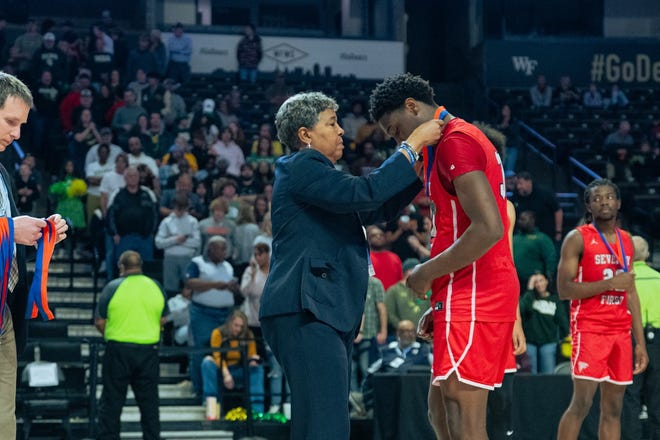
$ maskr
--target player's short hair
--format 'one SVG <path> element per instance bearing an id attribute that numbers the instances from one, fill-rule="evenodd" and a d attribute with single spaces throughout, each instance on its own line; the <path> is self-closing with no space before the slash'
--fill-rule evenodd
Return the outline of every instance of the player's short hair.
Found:
<path id="1" fill-rule="evenodd" d="M 597 187 L 606 186 L 610 186 L 615 192 L 616 196 L 620 201 L 620 191 L 618 187 L 615 183 L 608 179 L 596 179 L 589 184 L 585 189 L 584 194 L 584 203 L 586 204 L 590 203 L 590 197 L 592 190 Z"/>
<path id="2" fill-rule="evenodd" d="M 418 76 L 407 73 L 396 75 L 386 79 L 373 90 L 370 97 L 370 115 L 373 120 L 377 121 L 385 115 L 390 113 L 402 107 L 408 97 L 430 105 L 434 105 L 434 92 L 428 81 Z"/>

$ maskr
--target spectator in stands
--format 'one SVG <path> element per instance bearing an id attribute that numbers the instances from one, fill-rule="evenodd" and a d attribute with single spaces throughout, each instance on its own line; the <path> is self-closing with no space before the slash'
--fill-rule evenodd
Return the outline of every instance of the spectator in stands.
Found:
<path id="1" fill-rule="evenodd" d="M 153 158 L 160 158 L 168 152 L 173 145 L 179 146 L 185 153 L 189 152 L 188 143 L 186 138 L 180 139 L 180 137 L 173 138 L 171 133 L 167 130 L 160 113 L 153 110 L 148 114 L 148 126 L 145 134 L 147 143 L 142 142 L 146 153 Z M 192 167 L 197 170 L 197 160 L 189 160 Z"/>
<path id="2" fill-rule="evenodd" d="M 85 159 L 88 151 L 92 146 L 97 144 L 102 141 L 100 134 L 97 129 L 96 123 L 93 119 L 91 110 L 87 109 L 83 109 L 77 122 L 73 130 L 73 135 L 68 148 L 69 157 L 74 163 L 77 169 L 83 170 L 85 165 Z"/>
<path id="3" fill-rule="evenodd" d="M 156 28 L 151 30 L 150 35 L 150 49 L 153 54 L 156 61 L 156 67 L 155 71 L 159 72 L 161 76 L 165 76 L 167 71 L 167 67 L 168 59 L 167 50 L 162 40 L 161 31 Z"/>
<path id="4" fill-rule="evenodd" d="M 116 247 L 116 253 L 120 254 L 126 250 L 134 250 L 139 253 L 144 261 L 153 261 L 153 241 L 158 222 L 158 214 L 156 198 L 152 191 L 139 186 L 139 172 L 135 166 L 129 166 L 124 173 L 125 187 L 117 191 L 109 201 L 107 227 Z"/>
<path id="5" fill-rule="evenodd" d="M 527 343 L 527 353 L 530 360 L 532 373 L 553 374 L 556 363 L 556 351 L 558 343 L 569 333 L 568 319 L 565 307 L 559 299 L 557 295 L 548 291 L 548 279 L 542 272 L 530 276 L 525 291 L 520 301 L 520 307 L 523 327 Z"/>
<path id="6" fill-rule="evenodd" d="M 126 250 L 119 258 L 120 277 L 105 286 L 101 294 L 95 317 L 96 327 L 106 341 L 102 373 L 103 389 L 99 404 L 98 439 L 119 439 L 121 428 L 121 414 L 126 398 L 129 383 L 140 410 L 143 439 L 156 440 L 160 438 L 159 406 L 159 394 L 158 389 L 160 370 L 158 351 L 161 329 L 168 311 L 165 293 L 158 282 L 142 274 L 142 261 L 138 253 Z"/>
<path id="7" fill-rule="evenodd" d="M 553 92 L 553 101 L 554 103 L 563 107 L 568 106 L 576 105 L 581 103 L 581 99 L 578 89 L 572 85 L 570 76 L 566 75 L 561 75 L 559 85 Z"/>
<path id="8" fill-rule="evenodd" d="M 96 89 L 99 89 L 101 83 L 109 81 L 111 72 L 116 66 L 114 56 L 113 54 L 107 52 L 104 46 L 104 40 L 98 37 L 95 41 L 94 50 L 89 55 L 88 62 L 87 64 L 91 72 L 92 81 Z"/>
<path id="9" fill-rule="evenodd" d="M 149 167 L 144 164 L 139 164 L 137 167 L 140 177 L 140 185 L 152 190 L 159 199 L 161 195 L 161 189 L 160 182 L 157 176 L 154 175 Z"/>
<path id="10" fill-rule="evenodd" d="M 252 164 L 256 164 L 263 161 L 274 165 L 276 158 L 273 153 L 274 143 L 270 137 L 264 136 L 260 136 L 256 142 L 258 142 L 257 148 L 256 152 L 251 154 L 247 159 L 248 163 Z"/>
<path id="11" fill-rule="evenodd" d="M 624 108 L 628 106 L 629 101 L 626 95 L 620 88 L 617 84 L 613 84 L 611 88 L 610 96 L 606 101 L 607 108 Z"/>
<path id="12" fill-rule="evenodd" d="M 124 175 L 125 171 L 128 166 L 128 159 L 125 153 L 121 153 L 115 158 L 114 165 L 114 169 L 111 171 L 103 175 L 100 185 L 101 201 L 101 208 L 104 219 L 106 217 L 109 204 L 109 197 L 114 194 L 114 192 L 124 187 L 125 185 L 125 180 Z"/>
<path id="13" fill-rule="evenodd" d="M 88 48 L 88 52 L 94 51 L 96 40 L 100 38 L 103 42 L 103 46 L 105 51 L 110 54 L 114 54 L 114 41 L 106 32 L 106 28 L 102 25 L 99 22 L 91 26 L 90 33 L 89 44 Z"/>
<path id="14" fill-rule="evenodd" d="M 110 160 L 110 147 L 108 143 L 102 143 L 95 146 L 97 151 L 96 159 L 85 165 L 85 177 L 88 189 L 86 201 L 86 216 L 88 222 L 96 209 L 101 209 L 101 183 L 104 175 L 114 169 L 115 165 L 114 160 Z"/>
<path id="15" fill-rule="evenodd" d="M 180 85 L 173 80 L 174 79 L 168 78 L 163 81 L 163 84 L 165 91 L 163 97 L 164 106 L 161 111 L 164 121 L 167 126 L 173 126 L 177 120 L 187 117 L 186 105 L 184 100 L 181 95 L 175 92 Z"/>
<path id="16" fill-rule="evenodd" d="M 159 72 L 159 66 L 154 52 L 152 51 L 150 46 L 151 42 L 150 36 L 146 34 L 140 34 L 138 41 L 138 46 L 130 51 L 127 62 L 126 78 L 135 78 L 138 69 L 140 69 L 144 72 Z"/>
<path id="17" fill-rule="evenodd" d="M 147 73 L 147 80 L 148 86 L 142 90 L 141 101 L 141 106 L 146 110 L 148 114 L 158 113 L 159 115 L 164 106 L 164 98 L 165 90 L 160 82 L 161 78 L 159 73 L 155 71 L 152 71 Z"/>
<path id="18" fill-rule="evenodd" d="M 87 193 L 87 187 L 84 181 L 80 177 L 80 173 L 72 160 L 66 160 L 57 181 L 50 185 L 49 190 L 49 194 L 54 197 L 56 204 L 55 211 L 68 221 L 72 229 L 72 234 L 79 235 L 86 226 L 86 220 L 84 207 L 82 199 Z"/>
<path id="19" fill-rule="evenodd" d="M 129 46 L 124 34 L 123 30 L 115 26 L 110 29 L 110 36 L 113 42 L 114 50 L 113 54 L 116 67 L 121 71 L 124 72 L 126 69 L 129 52 Z"/>
<path id="20" fill-rule="evenodd" d="M 43 44 L 35 51 L 31 61 L 32 78 L 36 80 L 41 77 L 42 73 L 47 70 L 51 72 L 55 84 L 60 85 L 66 82 L 66 63 L 65 56 L 55 45 L 56 37 L 51 31 L 43 35 Z"/>
<path id="21" fill-rule="evenodd" d="M 495 122 L 495 128 L 505 135 L 506 139 L 506 148 L 505 153 L 502 158 L 505 171 L 515 171 L 519 148 L 523 142 L 520 133 L 520 128 L 516 119 L 513 114 L 512 107 L 508 104 L 504 104 L 501 108 L 499 119 Z"/>
<path id="22" fill-rule="evenodd" d="M 175 187 L 172 189 L 168 188 L 163 191 L 160 201 L 159 210 L 161 217 L 165 217 L 171 214 L 174 208 L 174 201 L 177 195 L 182 193 L 186 195 L 190 201 L 189 212 L 192 216 L 198 219 L 205 217 L 207 210 L 203 203 L 193 191 L 194 188 L 193 179 L 190 173 L 182 173 L 176 180 Z"/>
<path id="23" fill-rule="evenodd" d="M 112 119 L 109 115 L 109 112 L 116 102 L 116 97 L 108 82 L 100 84 L 99 93 L 97 96 L 96 101 L 98 105 L 98 108 L 102 116 L 101 122 L 105 125 L 110 125 Z"/>
<path id="24" fill-rule="evenodd" d="M 424 229 L 423 218 L 417 213 L 411 211 L 410 207 L 406 207 L 399 218 L 387 223 L 385 227 L 385 234 L 386 240 L 393 252 L 403 261 L 409 258 L 425 259 L 431 254 L 425 247 L 429 238 L 424 230 L 420 231 L 420 226 Z M 401 274 L 399 272 L 399 280 Z"/>
<path id="25" fill-rule="evenodd" d="M 377 153 L 373 140 L 367 139 L 356 147 L 358 156 L 351 165 L 351 174 L 358 176 L 365 176 L 382 164 L 383 160 Z"/>
<path id="26" fill-rule="evenodd" d="M 136 166 L 140 164 L 144 164 L 148 166 L 151 170 L 154 175 L 158 175 L 159 169 L 155 159 L 149 156 L 142 151 L 142 144 L 140 138 L 136 136 L 133 136 L 128 139 L 128 148 L 129 152 L 128 157 L 129 161 L 129 165 Z"/>
<path id="27" fill-rule="evenodd" d="M 258 135 L 252 144 L 251 151 L 252 154 L 256 154 L 258 151 L 260 142 L 262 138 L 267 138 L 271 140 L 272 151 L 272 155 L 276 157 L 281 156 L 284 152 L 282 145 L 280 141 L 274 138 L 272 131 L 272 126 L 269 122 L 264 122 L 259 126 L 259 130 Z"/>
<path id="28" fill-rule="evenodd" d="M 248 264 L 253 252 L 253 244 L 255 239 L 259 234 L 259 227 L 256 222 L 252 205 L 245 202 L 241 202 L 238 209 L 238 215 L 236 219 L 236 227 L 233 234 L 234 245 L 232 253 L 232 264 L 238 275 L 242 274 Z"/>
<path id="29" fill-rule="evenodd" d="M 141 105 L 141 101 L 142 91 L 148 86 L 147 77 L 147 72 L 138 67 L 134 78 L 128 78 L 129 82 L 126 87 L 126 89 L 134 90 L 135 96 L 135 101 L 137 105 Z"/>
<path id="30" fill-rule="evenodd" d="M 227 251 L 230 256 L 233 249 L 234 233 L 236 226 L 234 220 L 226 218 L 226 215 L 229 210 L 229 203 L 224 199 L 220 198 L 216 198 L 209 205 L 210 216 L 200 221 L 200 227 L 202 238 L 202 248 L 204 248 L 211 237 L 217 235 L 222 236 L 226 241 Z"/>
<path id="31" fill-rule="evenodd" d="M 356 395 L 351 392 L 351 403 L 357 406 L 357 414 L 369 417 L 373 411 L 375 398 L 374 394 L 373 375 L 377 373 L 396 373 L 403 374 L 416 367 L 425 367 L 430 368 L 432 361 L 429 345 L 425 342 L 416 342 L 416 324 L 409 320 L 401 320 L 396 327 L 397 339 L 383 349 L 378 360 L 370 365 L 367 376 L 362 385 L 363 404 L 356 400 Z"/>
<path id="32" fill-rule="evenodd" d="M 91 163 L 99 160 L 98 148 L 102 144 L 106 144 L 109 148 L 108 162 L 114 164 L 116 157 L 124 151 L 117 145 L 113 143 L 113 135 L 112 130 L 108 127 L 104 127 L 99 130 L 100 142 L 91 146 L 87 152 L 85 159 L 85 168 Z"/>
<path id="33" fill-rule="evenodd" d="M 359 331 L 354 342 L 353 373 L 351 389 L 357 391 L 361 382 L 365 379 L 369 366 L 378 358 L 379 347 L 386 343 L 387 339 L 387 310 L 385 304 L 385 291 L 382 283 L 378 278 L 370 276 L 368 280 L 367 291 L 365 301 L 365 307 Z"/>
<path id="34" fill-rule="evenodd" d="M 258 194 L 255 198 L 254 205 L 253 205 L 255 216 L 255 220 L 257 224 L 261 227 L 265 217 L 270 211 L 270 203 L 267 198 L 264 194 Z"/>
<path id="35" fill-rule="evenodd" d="M 193 258 L 188 268 L 186 278 L 186 287 L 192 290 L 190 309 L 190 335 L 189 344 L 193 347 L 209 347 L 211 334 L 219 322 L 225 322 L 230 315 L 234 306 L 234 293 L 238 293 L 239 286 L 234 274 L 233 266 L 226 261 L 227 251 L 226 240 L 220 236 L 214 236 L 208 240 L 205 252 L 201 255 Z M 201 371 L 201 364 L 204 357 L 203 353 L 192 353 L 189 368 L 194 393 L 201 399 L 203 393 Z"/>
<path id="36" fill-rule="evenodd" d="M 215 110 L 215 100 L 208 98 L 202 102 L 201 110 L 194 113 L 190 127 L 190 131 L 194 137 L 198 133 L 202 134 L 206 140 L 206 143 L 210 145 L 215 143 L 220 132 L 219 128 L 221 125 L 216 111 Z"/>
<path id="37" fill-rule="evenodd" d="M 351 111 L 344 116 L 341 121 L 341 124 L 345 131 L 344 137 L 350 142 L 355 140 L 359 128 L 368 121 L 364 114 L 364 102 L 361 100 L 354 100 L 351 105 Z"/>
<path id="38" fill-rule="evenodd" d="M 193 257 L 199 255 L 201 244 L 200 230 L 198 220 L 189 214 L 190 202 L 188 195 L 180 192 L 175 195 L 173 211 L 161 221 L 155 239 L 156 248 L 164 250 L 163 257 L 163 284 L 169 298 L 180 291 L 188 267 Z"/>
<path id="39" fill-rule="evenodd" d="M 264 413 L 264 374 L 261 358 L 257 352 L 254 333 L 248 328 L 247 316 L 241 310 L 234 310 L 221 327 L 214 328 L 210 336 L 210 347 L 214 347 L 234 349 L 227 352 L 213 352 L 213 356 L 206 356 L 201 365 L 201 372 L 203 383 L 203 396 L 205 400 L 209 397 L 216 398 L 218 402 L 222 402 L 223 390 L 232 390 L 236 387 L 245 383 L 243 363 L 240 352 L 238 348 L 243 345 L 247 345 L 247 351 L 249 378 L 249 393 L 251 410 L 256 413 Z M 219 371 L 222 376 L 222 386 L 218 387 Z"/>
<path id="40" fill-rule="evenodd" d="M 241 309 L 246 314 L 248 327 L 252 332 L 257 340 L 257 352 L 261 358 L 265 358 L 266 354 L 259 318 L 259 309 L 264 286 L 270 270 L 270 244 L 255 240 L 253 246 L 253 254 L 250 258 L 249 263 L 241 277 L 240 292 L 244 299 Z"/>
<path id="41" fill-rule="evenodd" d="M 256 83 L 257 78 L 258 66 L 262 58 L 261 36 L 257 35 L 254 25 L 248 23 L 244 28 L 244 32 L 243 36 L 240 40 L 236 49 L 236 53 L 239 69 L 239 81 L 244 82 Z"/>
<path id="42" fill-rule="evenodd" d="M 630 122 L 626 120 L 620 120 L 617 130 L 609 134 L 605 140 L 604 145 L 606 150 L 611 151 L 618 149 L 620 146 L 626 149 L 630 149 L 634 144 L 634 139 L 630 133 L 631 127 Z"/>
<path id="43" fill-rule="evenodd" d="M 400 258 L 393 252 L 387 249 L 387 242 L 383 231 L 378 225 L 372 225 L 367 228 L 367 238 L 370 250 L 370 259 L 375 271 L 374 276 L 381 281 L 385 290 L 389 289 L 393 285 L 397 283 L 402 278 L 403 274 L 401 262 Z"/>
<path id="44" fill-rule="evenodd" d="M 71 121 L 74 127 L 79 121 L 81 112 L 85 109 L 91 110 L 92 118 L 97 125 L 103 125 L 104 117 L 95 101 L 93 91 L 89 88 L 84 88 L 80 90 L 79 99 L 79 104 L 72 109 L 71 114 Z"/>
<path id="45" fill-rule="evenodd" d="M 630 182 L 634 180 L 630 166 L 629 159 L 629 150 L 623 146 L 618 146 L 609 152 L 609 160 L 606 167 L 607 173 L 607 178 L 615 182 Z"/>
<path id="46" fill-rule="evenodd" d="M 660 176 L 660 145 L 652 148 L 650 142 L 645 138 L 640 144 L 639 150 L 631 157 L 630 162 L 632 173 L 636 181 L 641 182 L 656 182 Z"/>
<path id="47" fill-rule="evenodd" d="M 263 186 L 261 182 L 255 175 L 255 171 L 251 164 L 245 163 L 240 167 L 240 175 L 238 179 L 238 187 L 237 194 L 244 200 L 249 201 L 254 200 L 255 196 L 262 193 L 263 189 Z"/>
<path id="48" fill-rule="evenodd" d="M 239 122 L 235 121 L 231 121 L 227 126 L 232 133 L 232 137 L 235 143 L 240 147 L 243 152 L 245 156 L 249 155 L 248 147 L 249 147 L 244 131 L 242 127 Z"/>
<path id="49" fill-rule="evenodd" d="M 139 115 L 146 113 L 145 109 L 137 104 L 135 92 L 131 88 L 124 90 L 124 105 L 116 110 L 112 122 L 112 127 L 117 134 L 120 145 L 126 145 L 130 131 L 136 125 Z"/>
<path id="50" fill-rule="evenodd" d="M 535 221 L 537 217 L 533 211 L 522 211 L 517 217 L 517 231 L 513 236 L 513 252 L 514 262 L 520 283 L 520 291 L 524 291 L 529 279 L 535 274 L 541 273 L 549 280 L 553 279 L 556 272 L 557 260 L 557 254 L 555 246 L 552 239 L 546 234 L 537 230 Z"/>
<path id="51" fill-rule="evenodd" d="M 642 402 L 646 405 L 648 417 L 648 438 L 654 439 L 660 437 L 660 345 L 653 340 L 660 335 L 660 303 L 658 302 L 660 289 L 660 273 L 649 266 L 645 261 L 650 257 L 648 242 L 640 236 L 633 236 L 634 254 L 633 269 L 635 273 L 635 286 L 640 300 L 642 323 L 645 329 L 646 343 L 649 359 L 649 364 L 646 370 L 640 374 L 633 376 L 633 384 L 626 387 L 622 417 L 622 440 L 634 440 L 643 438 L 640 417 Z"/>
<path id="52" fill-rule="evenodd" d="M 33 216 L 34 212 L 34 202 L 38 200 L 40 196 L 40 182 L 38 182 L 32 171 L 32 169 L 28 164 L 24 163 L 20 165 L 18 170 L 14 179 L 17 194 L 16 205 L 19 211 L 20 212 L 25 215 Z"/>
<path id="53" fill-rule="evenodd" d="M 563 211 L 554 195 L 544 189 L 534 185 L 532 176 L 528 171 L 523 171 L 517 174 L 516 185 L 516 191 L 510 199 L 516 209 L 517 216 L 524 211 L 530 211 L 534 212 L 537 226 L 540 231 L 551 237 L 557 242 L 561 241 L 562 237 L 563 217 Z"/>
<path id="54" fill-rule="evenodd" d="M 589 86 L 589 88 L 583 95 L 583 103 L 584 107 L 589 108 L 603 108 L 604 102 L 601 93 L 598 88 L 596 84 L 592 82 Z"/>
<path id="55" fill-rule="evenodd" d="M 167 77 L 171 78 L 180 83 L 184 84 L 188 82 L 190 77 L 190 59 L 193 47 L 192 40 L 189 36 L 184 34 L 184 26 L 179 22 L 174 25 L 172 30 L 173 34 L 168 41 L 168 47 L 169 59 L 167 71 Z"/>
<path id="56" fill-rule="evenodd" d="M 552 87 L 547 85 L 546 77 L 543 75 L 538 75 L 536 85 L 530 89 L 530 95 L 532 106 L 537 108 L 544 107 L 550 107 L 552 103 Z"/>
<path id="57" fill-rule="evenodd" d="M 51 71 L 44 70 L 40 78 L 33 91 L 34 101 L 34 105 L 39 122 L 43 128 L 44 138 L 42 145 L 38 145 L 35 153 L 43 158 L 49 158 L 53 156 L 54 147 L 50 140 L 53 136 L 60 133 L 59 114 L 59 105 L 62 95 L 60 89 L 53 83 Z"/>
<path id="58" fill-rule="evenodd" d="M 245 161 L 242 149 L 233 141 L 232 131 L 226 128 L 222 130 L 220 138 L 210 147 L 211 152 L 219 159 L 224 158 L 228 163 L 227 173 L 232 176 L 236 177 L 240 176 L 240 170 Z"/>
<path id="59" fill-rule="evenodd" d="M 35 19 L 28 19 L 26 26 L 26 32 L 16 38 L 10 52 L 10 56 L 17 64 L 17 72 L 29 73 L 30 63 L 35 52 L 41 47 L 43 40 L 41 35 L 38 31 L 38 26 Z"/>
<path id="60" fill-rule="evenodd" d="M 293 95 L 293 88 L 286 83 L 286 76 L 284 71 L 277 71 L 275 74 L 275 79 L 265 90 L 264 94 L 271 106 L 271 113 L 275 114 L 283 102 L 289 97 Z"/>
<path id="61" fill-rule="evenodd" d="M 403 278 L 398 282 L 385 291 L 385 304 L 388 315 L 388 321 L 389 333 L 393 334 L 401 321 L 409 320 L 415 323 L 419 322 L 420 318 L 430 306 L 429 299 L 419 299 L 412 290 L 406 286 L 406 281 L 410 273 L 416 265 L 420 264 L 420 260 L 413 258 L 405 260 L 402 265 L 403 273 Z"/>
<path id="62" fill-rule="evenodd" d="M 272 190 L 272 185 L 274 177 L 274 168 L 273 164 L 269 163 L 269 161 L 261 160 L 256 163 L 257 169 L 256 167 L 256 172 L 257 176 L 261 181 L 265 192 L 266 188 L 269 184 Z"/>

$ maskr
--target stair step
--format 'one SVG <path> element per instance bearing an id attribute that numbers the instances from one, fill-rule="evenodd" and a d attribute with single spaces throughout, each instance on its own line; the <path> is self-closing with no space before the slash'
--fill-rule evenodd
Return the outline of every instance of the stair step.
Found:
<path id="1" fill-rule="evenodd" d="M 159 397 L 161 400 L 166 399 L 182 399 L 180 398 L 190 399 L 194 398 L 191 387 L 177 384 L 159 384 L 158 389 Z M 134 399 L 135 396 L 130 386 L 127 393 L 127 399 Z M 100 398 L 102 392 L 103 386 L 99 384 L 96 391 L 97 398 Z"/>
<path id="2" fill-rule="evenodd" d="M 161 422 L 198 421 L 205 421 L 205 408 L 201 405 L 197 405 L 193 406 L 160 406 L 159 412 Z M 136 406 L 131 406 L 125 405 L 122 411 L 121 420 L 123 422 L 140 422 L 140 417 L 139 408 Z"/>
<path id="3" fill-rule="evenodd" d="M 67 304 L 73 303 L 84 304 L 93 304 L 94 296 L 92 292 L 88 290 L 86 291 L 69 291 L 51 290 L 49 283 L 48 298 L 49 304 L 56 304 L 60 303 Z"/>
<path id="4" fill-rule="evenodd" d="M 188 431 L 161 431 L 160 435 L 162 439 L 171 440 L 188 440 L 205 439 L 222 440 L 226 439 L 230 440 L 234 438 L 233 431 L 224 431 L 214 430 L 210 431 L 192 430 Z M 120 438 L 125 439 L 142 439 L 142 431 L 136 432 L 122 432 Z"/>

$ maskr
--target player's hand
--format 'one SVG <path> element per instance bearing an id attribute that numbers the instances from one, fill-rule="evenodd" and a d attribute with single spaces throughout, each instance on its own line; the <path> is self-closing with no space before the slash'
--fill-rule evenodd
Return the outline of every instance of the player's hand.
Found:
<path id="1" fill-rule="evenodd" d="M 513 355 L 518 356 L 526 351 L 526 337 L 525 337 L 521 322 L 517 319 L 514 324 L 513 332 L 512 336 L 513 348 Z"/>
<path id="2" fill-rule="evenodd" d="M 406 281 L 406 286 L 410 288 L 418 297 L 424 299 L 426 298 L 426 294 L 429 290 L 431 288 L 432 278 L 425 274 L 425 264 L 417 264 L 413 269 Z"/>
<path id="3" fill-rule="evenodd" d="M 14 218 L 13 217 L 14 227 L 14 242 L 18 244 L 34 246 L 42 235 L 42 229 L 47 226 L 45 220 L 28 216 L 19 216 Z"/>
<path id="4" fill-rule="evenodd" d="M 410 135 L 406 140 L 411 147 L 418 153 L 427 145 L 433 145 L 437 144 L 441 137 L 444 126 L 444 122 L 440 120 L 434 119 L 426 122 L 418 126 Z"/>
<path id="5" fill-rule="evenodd" d="M 432 308 L 429 308 L 422 316 L 418 322 L 417 331 L 417 336 L 422 339 L 428 341 L 432 341 L 433 337 L 433 321 Z"/>
<path id="6" fill-rule="evenodd" d="M 649 360 L 647 352 L 645 347 L 637 343 L 634 348 L 634 365 L 633 374 L 635 375 L 643 372 L 647 368 Z"/>
<path id="7" fill-rule="evenodd" d="M 46 219 L 54 222 L 57 235 L 56 244 L 67 238 L 68 225 L 66 221 L 62 218 L 60 214 L 53 214 Z"/>
<path id="8" fill-rule="evenodd" d="M 623 291 L 628 291 L 634 287 L 634 278 L 635 276 L 633 272 L 621 272 L 610 279 L 610 290 Z"/>

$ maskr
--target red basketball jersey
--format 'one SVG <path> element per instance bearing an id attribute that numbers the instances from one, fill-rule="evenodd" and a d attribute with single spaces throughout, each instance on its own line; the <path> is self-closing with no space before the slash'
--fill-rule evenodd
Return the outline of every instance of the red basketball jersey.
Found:
<path id="1" fill-rule="evenodd" d="M 455 243 L 470 225 L 470 220 L 461 207 L 453 183 L 454 178 L 472 171 L 482 171 L 488 180 L 504 226 L 502 238 L 479 259 L 460 270 L 435 279 L 432 285 L 432 304 L 436 313 L 445 312 L 445 321 L 514 321 L 518 297 L 518 280 L 512 259 L 507 231 L 509 226 L 506 207 L 504 176 L 501 160 L 494 146 L 478 128 L 458 118 L 454 118 L 446 126 L 440 141 L 434 150 L 434 160 L 429 179 L 429 195 L 435 207 L 433 219 L 436 234 L 431 251 L 431 257 L 436 256 Z"/>
<path id="2" fill-rule="evenodd" d="M 571 326 L 574 331 L 587 332 L 612 333 L 630 330 L 631 326 L 631 315 L 627 307 L 627 291 L 606 291 L 592 297 L 584 299 L 571 301 Z M 579 264 L 576 282 L 592 282 L 599 281 L 613 277 L 616 273 L 623 270 L 624 266 L 605 244 L 596 228 L 591 223 L 576 228 L 582 236 L 584 249 Z M 609 245 L 613 250 L 618 249 L 619 255 L 625 255 L 629 271 L 632 263 L 633 245 L 629 234 L 619 230 L 617 243 Z M 623 245 L 623 254 L 619 248 Z"/>

